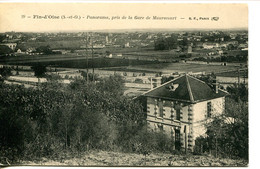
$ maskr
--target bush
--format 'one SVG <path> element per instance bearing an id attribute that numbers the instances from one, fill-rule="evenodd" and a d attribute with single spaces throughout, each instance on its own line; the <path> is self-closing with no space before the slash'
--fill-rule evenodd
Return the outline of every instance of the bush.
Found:
<path id="1" fill-rule="evenodd" d="M 138 78 L 136 78 L 134 82 L 137 83 L 143 83 L 143 80 Z"/>
<path id="2" fill-rule="evenodd" d="M 207 126 L 207 144 L 209 150 L 214 151 L 214 155 L 218 157 L 244 158 L 244 159 L 248 160 L 248 104 L 239 100 L 238 102 L 233 100 L 234 99 L 227 98 L 225 103 L 226 105 L 225 112 L 223 115 L 215 117 Z"/>
<path id="3" fill-rule="evenodd" d="M 35 157 L 35 158 L 59 156 L 66 150 L 80 154 L 83 151 L 87 151 L 91 149 L 112 150 L 119 149 L 128 151 L 127 144 L 131 148 L 130 141 L 143 126 L 145 121 L 145 114 L 143 113 L 141 105 L 125 97 L 122 92 L 123 80 L 121 76 L 116 75 L 103 79 L 96 83 L 92 82 L 86 83 L 85 79 L 77 79 L 69 85 L 58 85 L 57 82 L 49 81 L 35 89 L 33 88 L 26 88 L 22 86 L 12 85 L 0 84 L 0 97 L 5 99 L 0 99 L 0 153 L 15 162 L 18 159 Z"/>

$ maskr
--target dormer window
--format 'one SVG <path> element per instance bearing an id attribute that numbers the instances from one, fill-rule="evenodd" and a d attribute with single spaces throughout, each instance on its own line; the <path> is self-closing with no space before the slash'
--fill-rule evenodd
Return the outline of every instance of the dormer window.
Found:
<path id="1" fill-rule="evenodd" d="M 168 87 L 170 91 L 175 91 L 179 86 L 179 84 L 175 84 L 171 83 Z"/>

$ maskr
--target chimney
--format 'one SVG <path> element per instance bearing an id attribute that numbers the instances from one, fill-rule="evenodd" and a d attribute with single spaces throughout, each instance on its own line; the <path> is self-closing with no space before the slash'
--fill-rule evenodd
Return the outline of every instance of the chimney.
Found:
<path id="1" fill-rule="evenodd" d="M 213 81 L 212 86 L 213 84 L 213 90 L 216 92 L 214 93 L 218 93 L 218 88 L 219 84 L 217 82 L 216 77 Z"/>

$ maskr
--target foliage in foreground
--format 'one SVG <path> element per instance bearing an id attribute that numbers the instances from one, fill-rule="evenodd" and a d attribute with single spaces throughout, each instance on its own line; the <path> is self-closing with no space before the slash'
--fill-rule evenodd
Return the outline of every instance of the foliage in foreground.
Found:
<path id="1" fill-rule="evenodd" d="M 145 115 L 140 104 L 132 101 L 123 95 L 123 80 L 121 76 L 114 75 L 108 78 L 101 79 L 97 82 L 91 82 L 87 83 L 84 79 L 76 79 L 69 85 L 56 82 L 56 77 L 52 81 L 50 76 L 48 82 L 40 84 L 37 88 L 26 88 L 22 86 L 0 83 L 0 143 L 1 163 L 6 163 L 5 158 L 11 163 L 16 163 L 20 160 L 48 157 L 53 158 L 61 156 L 65 152 L 75 152 L 79 155 L 92 149 L 121 151 L 128 152 L 137 152 L 146 155 L 146 148 L 150 151 L 166 151 L 168 142 L 161 140 L 163 133 L 153 134 L 146 130 L 146 124 Z"/>
<path id="2" fill-rule="evenodd" d="M 116 75 L 105 78 L 99 78 L 99 81 L 91 82 L 87 83 L 85 79 L 75 79 L 71 84 L 67 85 L 59 83 L 59 77 L 53 76 L 47 76 L 48 82 L 40 84 L 37 88 L 26 88 L 22 86 L 14 85 L 7 85 L 0 82 L 0 162 L 5 164 L 8 160 L 11 164 L 17 163 L 21 160 L 30 160 L 44 158 L 64 158 L 68 154 L 75 154 L 80 155 L 91 150 L 100 150 L 128 152 L 134 152 L 144 155 L 146 160 L 147 155 L 154 152 L 170 152 L 173 142 L 164 133 L 153 133 L 148 131 L 146 127 L 146 117 L 141 105 L 123 96 L 123 80 L 121 76 Z M 208 124 L 208 137 L 196 139 L 196 144 L 195 151 L 198 153 L 211 152 L 219 157 L 235 157 L 248 158 L 248 106 L 246 101 L 241 101 L 240 97 L 236 97 L 237 90 L 231 89 L 231 98 L 226 100 L 226 110 L 223 116 L 216 117 L 212 122 Z"/>
<path id="3" fill-rule="evenodd" d="M 209 152 L 215 155 L 216 157 L 241 158 L 248 160 L 249 155 L 248 150 L 248 136 L 249 138 L 248 131 L 248 114 L 247 89 L 242 85 L 238 86 L 229 87 L 230 94 L 231 94 L 229 98 L 226 98 L 225 106 L 225 113 L 220 116 L 213 117 L 213 120 L 206 124 L 207 130 L 207 137 L 200 137 L 196 139 L 195 148 L 195 153 L 202 153 Z"/>

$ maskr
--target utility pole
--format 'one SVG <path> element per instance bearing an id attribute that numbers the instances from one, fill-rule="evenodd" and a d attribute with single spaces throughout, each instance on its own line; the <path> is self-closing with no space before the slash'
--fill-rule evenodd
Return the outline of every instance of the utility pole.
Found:
<path id="1" fill-rule="evenodd" d="M 86 39 L 86 62 L 87 76 L 87 82 L 88 84 L 89 80 L 88 77 L 89 79 L 88 74 L 88 44 L 89 38 L 87 34 Z"/>
<path id="2" fill-rule="evenodd" d="M 94 57 L 93 59 L 94 55 L 93 50 L 93 35 L 91 35 L 91 39 L 92 49 L 92 62 L 93 76 L 93 83 L 95 81 L 94 76 L 94 63 L 93 65 L 94 61 Z"/>
<path id="3" fill-rule="evenodd" d="M 215 156 L 217 159 L 218 155 L 218 150 L 217 147 L 218 149 L 217 142 L 217 136 L 216 134 L 215 141 Z"/>
<path id="4" fill-rule="evenodd" d="M 238 85 L 240 85 L 240 69 L 238 67 Z"/>
<path id="5" fill-rule="evenodd" d="M 244 71 L 244 84 L 245 84 L 246 72 L 245 68 Z"/>

